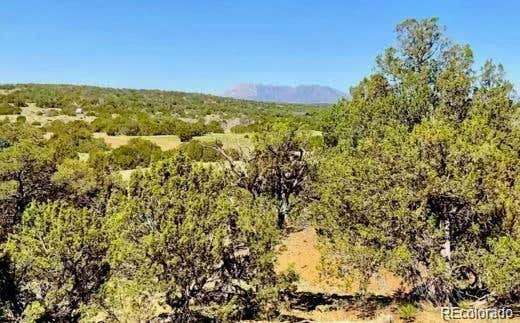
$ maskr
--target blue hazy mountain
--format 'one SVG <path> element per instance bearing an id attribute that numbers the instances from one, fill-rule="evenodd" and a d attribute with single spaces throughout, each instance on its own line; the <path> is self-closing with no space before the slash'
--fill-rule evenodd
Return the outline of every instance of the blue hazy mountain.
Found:
<path id="1" fill-rule="evenodd" d="M 236 86 L 229 90 L 224 92 L 223 96 L 240 99 L 269 102 L 290 103 L 317 104 L 327 104 L 334 103 L 344 96 L 345 98 L 345 93 L 327 86 L 314 85 L 284 86 L 268 85 L 247 83 L 243 83 Z"/>

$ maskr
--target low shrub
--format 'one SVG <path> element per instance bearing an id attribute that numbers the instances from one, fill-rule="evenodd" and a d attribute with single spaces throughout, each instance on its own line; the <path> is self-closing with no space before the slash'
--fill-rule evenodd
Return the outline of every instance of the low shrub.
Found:
<path id="1" fill-rule="evenodd" d="M 400 318 L 404 320 L 406 322 L 413 322 L 418 312 L 418 307 L 411 303 L 406 303 L 401 305 L 400 305 L 397 310 Z"/>
<path id="2" fill-rule="evenodd" d="M 190 142 L 186 143 L 181 146 L 180 151 L 186 155 L 191 161 L 210 162 L 214 162 L 223 159 L 219 152 L 209 145 L 205 145 L 198 140 L 191 140 Z"/>
<path id="3" fill-rule="evenodd" d="M 127 145 L 124 145 L 113 150 L 110 157 L 110 161 L 116 169 L 131 169 L 148 166 L 151 162 L 157 160 L 162 156 L 162 152 L 159 146 L 150 141 L 139 138 L 132 138 Z"/>
<path id="4" fill-rule="evenodd" d="M 0 104 L 0 115 L 9 115 L 20 114 L 22 110 L 20 109 L 22 108 L 18 107 L 12 106 L 5 102 L 1 103 Z"/>

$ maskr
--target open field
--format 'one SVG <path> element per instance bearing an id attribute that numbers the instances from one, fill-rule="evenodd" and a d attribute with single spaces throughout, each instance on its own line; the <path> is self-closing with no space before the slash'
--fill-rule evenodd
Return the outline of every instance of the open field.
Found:
<path id="1" fill-rule="evenodd" d="M 0 95 L 5 95 L 15 92 L 19 90 L 18 88 L 13 88 L 15 89 L 0 89 Z"/>
<path id="2" fill-rule="evenodd" d="M 83 115 L 73 116 L 65 115 L 47 116 L 46 113 L 50 110 L 39 108 L 33 103 L 29 103 L 28 106 L 20 108 L 22 109 L 21 114 L 9 115 L 0 115 L 0 119 L 8 118 L 12 122 L 16 121 L 17 117 L 21 116 L 25 116 L 27 123 L 34 123 L 36 122 L 42 125 L 52 121 L 59 120 L 64 122 L 68 122 L 76 120 L 82 120 L 86 122 L 91 122 L 96 118 L 93 116 L 87 116 Z"/>
<path id="3" fill-rule="evenodd" d="M 178 147 L 181 143 L 179 137 L 175 135 L 168 135 L 146 136 L 128 136 L 122 135 L 114 136 L 110 136 L 105 133 L 94 133 L 94 138 L 101 138 L 112 148 L 117 148 L 124 145 L 128 143 L 130 139 L 135 138 L 140 138 L 151 141 L 161 147 L 163 151 L 174 149 Z"/>
<path id="4" fill-rule="evenodd" d="M 222 143 L 224 148 L 229 149 L 229 148 L 236 149 L 251 149 L 253 146 L 253 141 L 248 137 L 252 134 L 244 134 L 226 133 L 222 133 L 224 134 L 218 133 L 220 134 L 207 134 L 203 136 L 194 137 L 193 139 L 199 140 L 199 141 L 207 143 L 218 141 Z"/>
<path id="5" fill-rule="evenodd" d="M 131 138 L 140 138 L 151 141 L 161 147 L 163 151 L 174 149 L 179 147 L 181 144 L 180 138 L 175 135 L 138 136 L 128 136 L 122 135 L 114 136 L 110 136 L 105 133 L 94 133 L 94 138 L 101 138 L 112 148 L 116 148 L 127 144 Z M 226 134 L 207 134 L 203 136 L 194 137 L 193 139 L 201 141 L 201 142 L 210 143 L 217 141 L 222 142 L 224 148 L 245 149 L 252 148 L 252 141 L 244 134 L 224 133 Z"/>

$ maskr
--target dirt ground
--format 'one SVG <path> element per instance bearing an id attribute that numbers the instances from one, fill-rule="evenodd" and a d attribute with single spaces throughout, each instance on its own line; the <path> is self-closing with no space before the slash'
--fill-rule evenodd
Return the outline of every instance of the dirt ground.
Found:
<path id="1" fill-rule="evenodd" d="M 317 245 L 318 241 L 315 230 L 311 227 L 290 233 L 284 242 L 278 260 L 277 271 L 283 271 L 291 266 L 299 275 L 298 292 L 301 296 L 300 300 L 291 304 L 290 308 L 283 312 L 286 319 L 291 322 L 306 321 L 331 322 L 407 322 L 428 323 L 447 322 L 442 319 L 440 309 L 426 303 L 421 304 L 413 320 L 407 321 L 400 318 L 398 305 L 389 297 L 401 287 L 401 280 L 390 273 L 384 272 L 370 281 L 367 291 L 369 296 L 365 298 L 359 297 L 359 286 L 351 285 L 347 288 L 337 288 L 343 285 L 341 280 L 321 276 L 319 271 L 320 259 L 320 252 Z M 457 320 L 452 322 L 468 323 L 473 322 L 503 322 L 520 323 L 520 317 L 508 321 L 492 320 Z"/>
<path id="2" fill-rule="evenodd" d="M 360 286 L 355 284 L 348 286 L 341 280 L 321 275 L 319 270 L 320 262 L 320 252 L 317 246 L 317 236 L 313 228 L 307 227 L 305 229 L 291 233 L 285 241 L 284 246 L 278 260 L 278 270 L 286 270 L 291 264 L 301 277 L 298 286 L 299 291 L 344 294 L 354 294 L 360 292 Z M 383 272 L 376 277 L 372 278 L 366 291 L 371 294 L 382 295 L 388 296 L 397 291 L 401 285 L 400 279 L 387 272 Z"/>

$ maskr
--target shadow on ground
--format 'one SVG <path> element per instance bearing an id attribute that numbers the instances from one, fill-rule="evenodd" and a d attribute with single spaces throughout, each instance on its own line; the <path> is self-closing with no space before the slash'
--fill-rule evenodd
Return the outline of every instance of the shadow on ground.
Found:
<path id="1" fill-rule="evenodd" d="M 375 315 L 378 311 L 388 307 L 393 302 L 394 298 L 390 296 L 373 295 L 369 296 L 353 295 L 343 295 L 322 293 L 300 292 L 295 292 L 288 295 L 288 301 L 290 309 L 308 312 L 316 310 L 325 311 L 340 309 L 348 311 L 355 311 L 360 319 L 370 319 L 375 317 Z M 287 316 L 287 317 L 281 319 L 286 319 L 290 321 L 301 321 L 301 318 Z"/>

